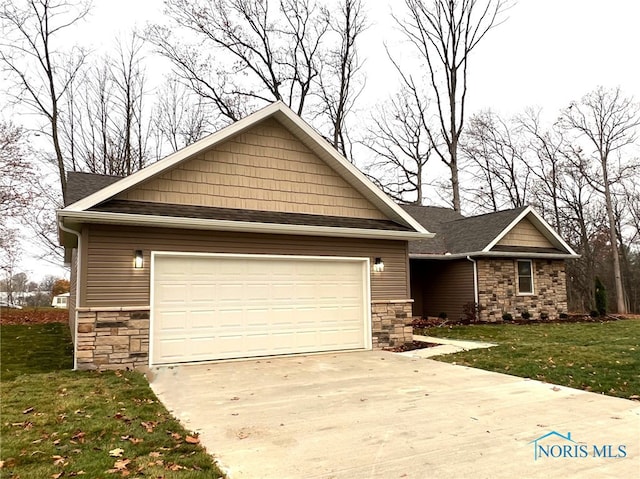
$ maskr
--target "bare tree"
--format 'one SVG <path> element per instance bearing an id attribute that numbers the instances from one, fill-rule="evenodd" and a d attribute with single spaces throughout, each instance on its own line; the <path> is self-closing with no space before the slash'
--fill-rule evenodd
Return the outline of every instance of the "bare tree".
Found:
<path id="1" fill-rule="evenodd" d="M 460 212 L 460 186 L 458 160 L 458 143 L 464 127 L 466 98 L 468 86 L 468 66 L 471 53 L 492 27 L 497 26 L 500 15 L 508 3 L 504 0 L 404 0 L 409 13 L 406 18 L 394 15 L 394 20 L 424 64 L 428 81 L 434 96 L 440 124 L 439 132 L 443 140 L 443 145 L 436 148 L 437 156 L 449 167 L 451 183 L 453 208 Z"/>
<path id="2" fill-rule="evenodd" d="M 515 125 L 502 119 L 492 111 L 485 111 L 471 117 L 466 133 L 460 144 L 461 150 L 469 165 L 469 169 L 473 178 L 473 186 L 467 190 L 473 193 L 472 201 L 478 205 L 482 210 L 497 211 L 505 208 L 516 208 L 526 204 L 529 185 L 529 177 L 530 171 L 527 167 L 527 150 Z"/>
<path id="3" fill-rule="evenodd" d="M 250 0 L 166 0 L 166 13 L 178 28 L 175 33 L 169 28 L 156 25 L 148 29 L 147 36 L 163 55 L 173 63 L 177 73 L 196 93 L 209 101 L 224 118 L 233 121 L 238 120 L 258 104 L 281 99 L 300 115 L 304 112 L 307 99 L 319 74 L 319 57 L 322 40 L 329 27 L 326 12 L 310 0 L 268 0 L 257 2 Z M 186 31 L 195 36 L 199 48 L 194 48 L 175 37 L 181 31 Z"/>
<path id="4" fill-rule="evenodd" d="M 552 219 L 551 223 L 561 235 L 564 230 L 561 211 L 562 203 L 560 194 L 566 181 L 570 180 L 570 175 L 567 176 L 566 157 L 569 146 L 565 140 L 562 129 L 555 125 L 548 129 L 542 127 L 540 117 L 541 111 L 529 108 L 521 115 L 517 117 L 516 121 L 525 140 L 528 149 L 532 153 L 527 164 L 528 170 L 533 180 L 532 193 L 536 200 L 536 204 L 545 217 Z"/>
<path id="5" fill-rule="evenodd" d="M 154 129 L 158 137 L 156 141 L 159 147 L 158 156 L 162 154 L 162 144 L 167 143 L 171 152 L 176 151 L 198 140 L 204 136 L 210 126 L 208 122 L 208 111 L 201 96 L 193 95 L 177 78 L 169 78 L 159 90 L 153 116 L 154 120 Z"/>
<path id="6" fill-rule="evenodd" d="M 144 167 L 143 136 L 141 132 L 142 124 L 142 100 L 144 96 L 145 73 L 141 63 L 141 59 L 143 43 L 142 39 L 133 33 L 127 43 L 121 40 L 117 44 L 117 59 L 113 61 L 110 69 L 115 89 L 116 106 L 120 111 L 121 124 L 119 126 L 119 136 L 121 140 L 121 151 L 120 155 L 123 164 L 122 171 L 125 175 L 129 175 L 136 169 Z M 133 144 L 135 139 L 137 144 Z"/>
<path id="7" fill-rule="evenodd" d="M 341 0 L 339 13 L 330 20 L 330 34 L 339 37 L 336 47 L 330 47 L 321 62 L 320 86 L 321 106 L 331 123 L 332 131 L 331 139 L 333 146 L 347 158 L 351 157 L 348 147 L 349 142 L 346 125 L 346 117 L 352 109 L 356 100 L 364 87 L 364 80 L 358 75 L 362 65 L 358 54 L 357 43 L 360 36 L 367 27 L 366 17 L 361 0 Z"/>
<path id="8" fill-rule="evenodd" d="M 8 122 L 0 120 L 0 228 L 6 228 L 6 219 L 19 217 L 29 205 L 36 194 L 33 185 L 36 179 L 32 164 L 27 157 L 30 153 L 25 132 L 22 128 Z"/>
<path id="9" fill-rule="evenodd" d="M 62 122 L 61 101 L 85 60 L 86 52 L 76 47 L 66 52 L 57 50 L 56 42 L 59 36 L 86 16 L 90 6 L 85 0 L 11 0 L 2 2 L 0 9 L 0 18 L 5 34 L 0 44 L 0 61 L 16 83 L 12 93 L 15 100 L 41 115 L 46 119 L 53 147 L 63 197 L 66 197 L 66 163 L 60 136 L 60 123 Z"/>
<path id="10" fill-rule="evenodd" d="M 580 102 L 573 102 L 563 113 L 561 117 L 562 124 L 568 129 L 576 133 L 578 138 L 584 140 L 592 149 L 592 153 L 585 153 L 579 147 L 575 149 L 572 159 L 591 187 L 603 196 L 606 209 L 616 296 L 617 313 L 626 313 L 626 308 L 614 209 L 615 186 L 620 184 L 631 173 L 637 172 L 638 164 L 623 161 L 621 150 L 635 141 L 637 137 L 637 129 L 640 124 L 640 107 L 629 97 L 625 97 L 619 88 L 611 90 L 600 87 L 582 98 Z"/>
<path id="11" fill-rule="evenodd" d="M 368 139 L 363 144 L 377 156 L 367 168 L 368 177 L 379 187 L 398 202 L 421 205 L 425 196 L 426 176 L 426 166 L 435 148 L 433 141 L 434 135 L 429 130 L 430 126 L 426 122 L 426 112 L 428 105 L 416 91 L 406 85 L 385 104 L 380 106 L 372 117 L 372 126 L 368 128 Z"/>

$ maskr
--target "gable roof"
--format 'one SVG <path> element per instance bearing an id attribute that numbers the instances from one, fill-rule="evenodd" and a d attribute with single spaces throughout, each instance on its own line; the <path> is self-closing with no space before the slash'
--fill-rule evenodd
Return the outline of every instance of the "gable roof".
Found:
<path id="1" fill-rule="evenodd" d="M 408 214 L 372 183 L 353 165 L 338 153 L 329 143 L 282 102 L 278 101 L 170 155 L 124 178 L 111 177 L 91 178 L 81 173 L 72 177 L 72 183 L 84 183 L 71 188 L 71 193 L 67 192 L 69 204 L 58 212 L 58 218 L 68 227 L 75 228 L 83 222 L 169 226 L 177 226 L 185 228 L 250 230 L 276 233 L 311 234 L 341 236 L 346 233 L 361 237 L 372 236 L 402 239 L 422 238 L 433 236 L 421 224 Z M 386 229 L 316 225 L 299 221 L 280 224 L 269 222 L 216 219 L 214 212 L 207 212 L 204 217 L 181 217 L 162 214 L 133 214 L 125 212 L 98 210 L 100 205 L 152 178 L 235 136 L 253 127 L 267 118 L 273 118 L 277 120 L 388 218 L 399 227 Z"/>
<path id="2" fill-rule="evenodd" d="M 402 206 L 427 229 L 436 233 L 436 237 L 409 242 L 410 257 L 443 257 L 452 258 L 471 256 L 520 256 L 524 253 L 533 257 L 561 258 L 578 257 L 575 252 L 531 206 L 527 206 L 469 217 L 465 217 L 449 209 L 424 206 Z M 546 237 L 553 246 L 552 248 L 539 248 L 523 246 L 496 246 L 505 235 L 524 219 L 528 219 L 542 235 Z"/>

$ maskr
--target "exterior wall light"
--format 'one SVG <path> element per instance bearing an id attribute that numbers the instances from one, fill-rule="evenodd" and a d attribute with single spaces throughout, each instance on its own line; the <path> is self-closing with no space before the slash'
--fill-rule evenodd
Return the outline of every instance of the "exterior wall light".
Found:
<path id="1" fill-rule="evenodd" d="M 374 261 L 373 270 L 375 272 L 383 272 L 384 270 L 384 264 L 381 257 L 376 257 Z"/>
<path id="2" fill-rule="evenodd" d="M 134 257 L 134 268 L 138 269 L 143 268 L 143 254 L 142 250 L 135 250 Z"/>

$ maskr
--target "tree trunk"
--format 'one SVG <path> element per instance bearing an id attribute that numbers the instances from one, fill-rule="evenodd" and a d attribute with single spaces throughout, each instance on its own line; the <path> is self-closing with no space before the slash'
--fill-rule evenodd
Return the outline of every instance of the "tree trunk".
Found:
<path id="1" fill-rule="evenodd" d="M 614 215 L 611 194 L 605 157 L 601 159 L 603 174 L 604 188 L 606 207 L 609 226 L 609 232 L 611 247 L 611 252 L 613 264 L 615 289 L 616 289 L 616 309 L 618 314 L 627 314 L 626 305 L 624 299 L 624 292 L 622 278 L 621 267 L 619 255 L 615 216 Z"/>

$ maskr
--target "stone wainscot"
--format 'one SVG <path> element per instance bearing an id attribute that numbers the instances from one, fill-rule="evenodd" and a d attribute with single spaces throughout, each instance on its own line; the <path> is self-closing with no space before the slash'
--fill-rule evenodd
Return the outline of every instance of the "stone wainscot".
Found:
<path id="1" fill-rule="evenodd" d="M 497 259 L 485 260 L 477 260 L 478 272 L 479 320 L 492 322 L 501 321 L 503 313 L 510 313 L 514 319 L 519 319 L 524 311 L 528 311 L 531 315 L 531 319 L 557 319 L 561 313 L 567 313 L 566 279 L 564 260 L 533 259 L 534 294 L 517 294 L 517 282 L 516 259 Z"/>
<path id="2" fill-rule="evenodd" d="M 132 369 L 138 366 L 147 366 L 149 362 L 149 341 L 150 313 L 148 308 L 137 308 L 133 309 L 121 308 L 114 309 L 104 308 L 97 309 L 91 308 L 78 308 L 76 347 L 76 354 L 77 368 L 81 370 L 90 369 Z"/>

